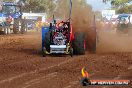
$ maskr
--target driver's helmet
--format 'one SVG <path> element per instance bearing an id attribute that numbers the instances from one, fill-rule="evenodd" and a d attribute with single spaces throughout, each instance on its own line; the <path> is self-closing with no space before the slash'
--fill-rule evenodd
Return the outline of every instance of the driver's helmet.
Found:
<path id="1" fill-rule="evenodd" d="M 58 26 L 61 26 L 59 27 L 63 26 L 63 21 L 59 23 L 58 22 Z"/>
<path id="2" fill-rule="evenodd" d="M 57 22 L 56 25 L 57 28 L 59 28 L 63 26 L 64 22 L 62 20 L 61 22 Z"/>

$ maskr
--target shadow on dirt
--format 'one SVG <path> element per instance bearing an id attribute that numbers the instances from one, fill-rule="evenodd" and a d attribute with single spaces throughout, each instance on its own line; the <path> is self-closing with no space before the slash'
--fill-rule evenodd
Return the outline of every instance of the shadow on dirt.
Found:
<path id="1" fill-rule="evenodd" d="M 42 57 L 43 57 L 42 54 L 42 53 L 41 49 L 28 49 L 30 48 L 24 49 L 18 49 L 20 50 L 15 49 L 11 48 L 13 49 L 8 49 L 9 51 L 14 52 L 17 54 L 18 53 L 29 55 L 37 56 Z M 61 54 L 50 54 L 45 56 L 49 57 L 69 57 L 71 55 Z"/>

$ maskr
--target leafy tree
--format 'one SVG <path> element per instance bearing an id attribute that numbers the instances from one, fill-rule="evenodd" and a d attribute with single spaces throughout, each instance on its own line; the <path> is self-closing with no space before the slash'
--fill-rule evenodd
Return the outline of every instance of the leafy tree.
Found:
<path id="1" fill-rule="evenodd" d="M 128 5 L 130 6 L 126 6 L 121 8 L 117 10 L 117 13 L 129 13 L 127 14 L 132 13 L 132 5 Z"/>
<path id="2" fill-rule="evenodd" d="M 11 2 L 15 0 L 13 0 L 2 0 L 5 2 Z"/>
<path id="3" fill-rule="evenodd" d="M 109 1 L 110 1 L 112 6 L 115 8 L 121 8 L 126 6 L 127 4 L 128 3 L 132 1 L 132 0 L 102 0 L 102 2 L 107 3 Z"/>
<path id="4" fill-rule="evenodd" d="M 2 0 L 5 2 L 13 2 L 18 1 L 19 4 L 25 4 L 24 8 L 23 6 L 23 11 L 26 12 L 31 12 L 29 11 L 34 12 L 44 12 L 42 13 L 47 12 L 49 12 L 54 10 L 55 6 L 54 0 Z"/>
<path id="5" fill-rule="evenodd" d="M 112 8 L 116 10 L 117 13 L 132 13 L 132 5 L 128 5 L 128 3 L 132 2 L 132 0 L 103 0 L 104 3 L 108 3 L 106 2 L 111 1 Z"/>
<path id="6" fill-rule="evenodd" d="M 121 8 L 126 6 L 127 4 L 128 3 L 132 0 L 112 0 L 111 3 L 115 8 Z"/>
<path id="7" fill-rule="evenodd" d="M 26 3 L 26 5 L 24 9 L 25 12 L 31 12 L 29 11 L 36 12 L 46 12 L 53 11 L 55 7 L 55 5 L 54 0 L 27 0 Z"/>

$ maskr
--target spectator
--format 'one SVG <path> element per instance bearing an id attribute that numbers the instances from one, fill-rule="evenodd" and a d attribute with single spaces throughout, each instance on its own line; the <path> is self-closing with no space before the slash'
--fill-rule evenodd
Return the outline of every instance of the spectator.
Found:
<path id="1" fill-rule="evenodd" d="M 2 6 L 0 2 L 0 12 L 2 10 Z"/>
<path id="2" fill-rule="evenodd" d="M 38 32 L 39 28 L 39 22 L 37 20 L 36 25 L 36 29 Z"/>

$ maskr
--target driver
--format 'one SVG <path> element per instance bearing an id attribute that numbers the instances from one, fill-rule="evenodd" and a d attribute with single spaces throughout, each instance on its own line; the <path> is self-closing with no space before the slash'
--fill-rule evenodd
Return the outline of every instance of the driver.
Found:
<path id="1" fill-rule="evenodd" d="M 63 20 L 62 22 L 58 22 L 56 26 L 58 28 L 62 27 L 64 23 Z"/>

